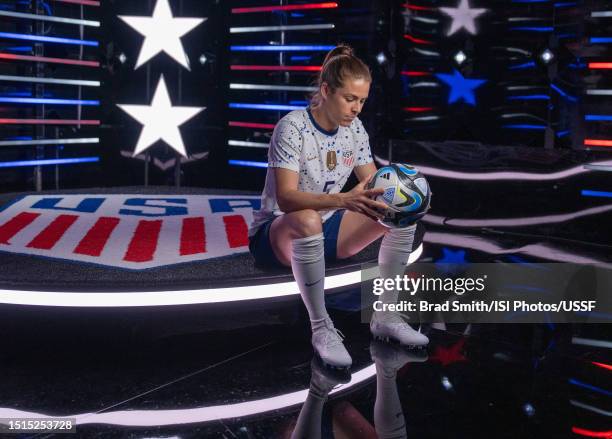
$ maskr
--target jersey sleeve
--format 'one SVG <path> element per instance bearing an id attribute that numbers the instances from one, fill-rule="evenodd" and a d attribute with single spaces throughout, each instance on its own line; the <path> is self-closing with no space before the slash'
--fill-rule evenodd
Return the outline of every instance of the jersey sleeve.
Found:
<path id="1" fill-rule="evenodd" d="M 273 131 L 268 157 L 268 166 L 272 168 L 283 168 L 299 172 L 299 164 L 303 141 L 302 135 L 296 126 L 289 121 L 281 119 Z"/>
<path id="2" fill-rule="evenodd" d="M 355 141 L 356 161 L 355 166 L 361 166 L 373 162 L 369 141 L 369 137 L 362 122 L 357 117 L 351 127 Z"/>

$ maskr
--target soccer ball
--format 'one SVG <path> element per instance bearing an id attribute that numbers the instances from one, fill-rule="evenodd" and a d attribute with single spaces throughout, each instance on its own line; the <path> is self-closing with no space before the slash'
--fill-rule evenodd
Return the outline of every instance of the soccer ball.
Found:
<path id="1" fill-rule="evenodd" d="M 389 206 L 383 219 L 379 220 L 383 225 L 393 228 L 402 228 L 413 224 L 425 215 L 430 206 L 431 194 L 427 180 L 415 167 L 407 164 L 393 164 L 380 168 L 366 185 L 366 189 L 381 188 L 385 190 L 383 194 L 377 196 L 376 200 L 384 203 Z"/>

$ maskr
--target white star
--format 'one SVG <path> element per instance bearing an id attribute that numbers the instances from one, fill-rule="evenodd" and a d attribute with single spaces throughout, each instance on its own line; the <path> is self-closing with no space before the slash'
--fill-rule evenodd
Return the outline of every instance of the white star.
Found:
<path id="1" fill-rule="evenodd" d="M 457 8 L 444 7 L 438 8 L 444 13 L 448 15 L 452 18 L 452 23 L 450 29 L 447 34 L 448 37 L 462 28 L 464 28 L 470 33 L 475 35 L 477 33 L 475 23 L 475 18 L 488 11 L 488 9 L 482 8 L 470 8 L 469 4 L 469 0 L 461 0 Z"/>
<path id="2" fill-rule="evenodd" d="M 178 18 L 173 17 L 168 0 L 157 0 L 152 17 L 134 16 L 120 16 L 118 17 L 138 32 L 145 37 L 135 68 L 136 69 L 162 51 L 166 53 L 183 66 L 190 70 L 188 58 L 184 51 L 180 38 L 189 32 L 194 28 L 206 20 L 206 18 L 186 18 L 182 17 Z"/>
<path id="3" fill-rule="evenodd" d="M 182 107 L 172 106 L 166 85 L 162 74 L 158 83 L 152 100 L 151 105 L 117 105 L 124 111 L 143 125 L 143 128 L 133 154 L 135 156 L 145 150 L 159 140 L 162 140 L 180 154 L 187 157 L 185 147 L 178 127 L 206 108 L 204 107 Z"/>

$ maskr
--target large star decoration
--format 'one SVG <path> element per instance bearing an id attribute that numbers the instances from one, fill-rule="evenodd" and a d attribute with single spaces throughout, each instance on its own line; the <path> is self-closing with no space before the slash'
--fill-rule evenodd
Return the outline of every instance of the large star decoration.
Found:
<path id="1" fill-rule="evenodd" d="M 190 70 L 189 61 L 182 45 L 180 38 L 189 32 L 194 28 L 206 20 L 206 18 L 195 18 L 173 17 L 168 0 L 158 0 L 154 8 L 152 17 L 134 16 L 119 16 L 119 18 L 145 37 L 144 41 L 139 54 L 135 68 L 136 69 L 162 51 L 166 53 L 187 69 Z"/>
<path id="2" fill-rule="evenodd" d="M 453 74 L 436 74 L 436 77 L 448 85 L 451 89 L 449 94 L 448 103 L 450 104 L 461 101 L 474 106 L 476 105 L 475 93 L 475 89 L 481 86 L 488 81 L 481 79 L 467 79 L 462 76 L 460 72 L 454 69 Z"/>
<path id="3" fill-rule="evenodd" d="M 481 8 L 470 8 L 469 0 L 461 0 L 457 8 L 443 7 L 439 8 L 442 13 L 449 15 L 452 19 L 452 23 L 447 35 L 448 37 L 463 28 L 467 30 L 471 34 L 475 35 L 477 32 L 475 24 L 475 18 L 486 12 L 489 9 Z"/>
<path id="4" fill-rule="evenodd" d="M 178 127 L 206 108 L 204 107 L 184 107 L 172 106 L 166 85 L 163 76 L 161 76 L 156 88 L 151 105 L 125 105 L 117 104 L 120 108 L 143 125 L 143 128 L 132 156 L 135 156 L 145 150 L 159 140 L 162 140 L 181 155 L 186 157 L 187 155 L 183 141 Z"/>

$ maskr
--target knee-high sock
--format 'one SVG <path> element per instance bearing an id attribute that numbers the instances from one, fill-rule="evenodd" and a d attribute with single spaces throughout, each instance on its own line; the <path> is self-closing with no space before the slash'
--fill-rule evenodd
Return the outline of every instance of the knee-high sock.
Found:
<path id="1" fill-rule="evenodd" d="M 315 439 L 323 437 L 321 431 L 322 427 L 321 423 L 324 404 L 327 398 L 327 395 L 317 395 L 311 388 L 304 403 L 297 420 L 296 425 L 290 439 Z"/>
<path id="2" fill-rule="evenodd" d="M 300 290 L 302 299 L 307 309 L 311 323 L 314 329 L 319 326 L 328 316 L 325 306 L 324 289 L 325 268 L 324 253 L 324 243 L 323 232 L 312 236 L 292 240 L 292 253 L 291 264 L 294 276 Z"/>
<path id="3" fill-rule="evenodd" d="M 399 399 L 396 381 L 396 371 L 390 372 L 380 365 L 376 363 L 377 388 L 374 409 L 374 421 L 377 434 L 380 439 L 391 438 L 405 438 L 407 433 L 406 430 L 405 420 L 401 404 Z"/>
<path id="4" fill-rule="evenodd" d="M 378 261 L 380 269 L 381 278 L 394 278 L 397 276 L 403 276 L 413 245 L 416 228 L 416 224 L 405 228 L 391 229 L 384 236 L 379 250 Z M 396 289 L 390 290 L 385 290 L 380 296 L 381 301 L 386 304 L 397 303 L 399 293 Z"/>

